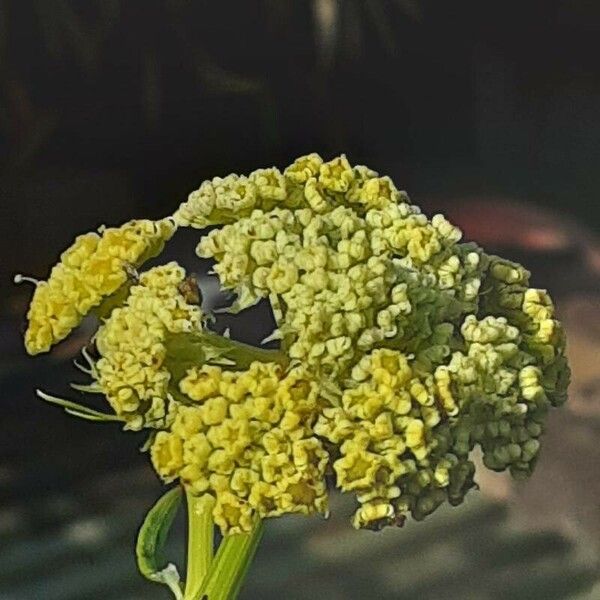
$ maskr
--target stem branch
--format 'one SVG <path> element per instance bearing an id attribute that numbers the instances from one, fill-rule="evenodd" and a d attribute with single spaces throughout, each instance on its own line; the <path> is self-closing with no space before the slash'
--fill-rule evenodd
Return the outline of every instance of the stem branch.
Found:
<path id="1" fill-rule="evenodd" d="M 196 497 L 186 491 L 188 518 L 188 538 L 187 561 L 187 571 L 184 600 L 198 600 L 200 596 L 200 590 L 213 559 L 214 529 L 212 511 L 214 500 L 209 496 Z"/>
<path id="2" fill-rule="evenodd" d="M 246 534 L 229 535 L 224 538 L 220 545 L 212 567 L 202 586 L 200 593 L 200 598 L 207 598 L 211 600 L 235 600 L 241 588 L 250 564 L 253 558 L 262 535 L 262 521 L 257 519 L 251 532 Z"/>

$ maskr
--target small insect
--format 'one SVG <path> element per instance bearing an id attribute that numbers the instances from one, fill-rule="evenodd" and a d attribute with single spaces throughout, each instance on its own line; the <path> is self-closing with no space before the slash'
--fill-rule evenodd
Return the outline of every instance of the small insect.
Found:
<path id="1" fill-rule="evenodd" d="M 124 264 L 123 268 L 127 276 L 132 282 L 137 284 L 139 281 L 139 275 L 137 271 L 134 266 L 129 263 L 124 263 Z"/>
<path id="2" fill-rule="evenodd" d="M 200 305 L 202 300 L 197 278 L 193 275 L 188 275 L 184 280 L 178 287 L 179 291 L 182 295 L 188 304 Z"/>

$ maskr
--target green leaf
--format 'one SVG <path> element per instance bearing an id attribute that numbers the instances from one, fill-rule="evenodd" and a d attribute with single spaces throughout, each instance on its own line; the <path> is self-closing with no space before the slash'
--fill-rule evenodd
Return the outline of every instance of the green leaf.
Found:
<path id="1" fill-rule="evenodd" d="M 165 566 L 162 555 L 168 534 L 180 503 L 182 495 L 180 487 L 175 487 L 164 494 L 149 511 L 140 529 L 137 540 L 136 552 L 138 567 L 142 575 L 151 581 L 167 585 L 171 590 L 177 600 L 183 600 L 179 576 L 176 566 L 170 563 Z"/>

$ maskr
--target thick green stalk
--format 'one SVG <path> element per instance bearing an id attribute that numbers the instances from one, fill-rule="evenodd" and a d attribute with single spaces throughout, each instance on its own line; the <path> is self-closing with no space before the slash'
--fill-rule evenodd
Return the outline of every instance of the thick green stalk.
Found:
<path id="1" fill-rule="evenodd" d="M 195 600 L 200 598 L 200 589 L 213 560 L 214 526 L 212 515 L 214 500 L 208 496 L 196 497 L 186 491 L 188 518 L 188 538 L 187 561 L 187 571 L 184 600 Z"/>
<path id="2" fill-rule="evenodd" d="M 209 600 L 236 600 L 243 583 L 250 564 L 253 558 L 262 535 L 262 521 L 257 519 L 251 532 L 247 534 L 242 534 L 226 536 L 221 543 L 212 566 L 202 586 L 198 600 L 205 598 Z"/>

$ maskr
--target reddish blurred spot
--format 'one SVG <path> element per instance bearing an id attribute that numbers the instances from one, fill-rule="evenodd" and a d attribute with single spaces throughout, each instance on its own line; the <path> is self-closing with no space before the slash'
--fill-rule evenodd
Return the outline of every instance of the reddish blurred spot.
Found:
<path id="1" fill-rule="evenodd" d="M 542 209 L 500 198 L 491 198 L 487 199 L 435 200 L 424 203 L 429 211 L 442 211 L 449 219 L 463 230 L 465 239 L 476 241 L 483 246 L 498 247 L 510 246 L 533 251 L 564 251 L 576 245 L 576 241 L 571 234 L 572 225 L 565 222 L 556 215 Z"/>

